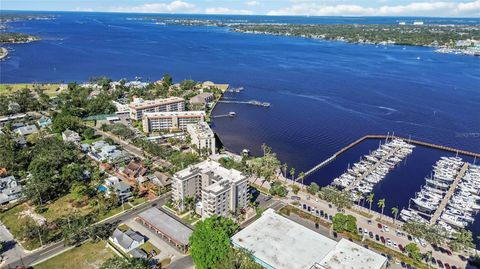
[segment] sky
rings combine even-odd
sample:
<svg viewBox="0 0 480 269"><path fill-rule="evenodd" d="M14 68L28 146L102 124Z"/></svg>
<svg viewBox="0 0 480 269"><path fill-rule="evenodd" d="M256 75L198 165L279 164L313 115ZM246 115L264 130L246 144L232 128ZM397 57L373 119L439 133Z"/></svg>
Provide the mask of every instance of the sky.
<svg viewBox="0 0 480 269"><path fill-rule="evenodd" d="M157 13L230 14L257 15L295 15L318 16L420 16L443 17L480 17L480 0L444 0L440 1L424 0L229 0L225 1L209 0L86 0L0 0L0 10L32 10L67 11L114 12Z"/></svg>

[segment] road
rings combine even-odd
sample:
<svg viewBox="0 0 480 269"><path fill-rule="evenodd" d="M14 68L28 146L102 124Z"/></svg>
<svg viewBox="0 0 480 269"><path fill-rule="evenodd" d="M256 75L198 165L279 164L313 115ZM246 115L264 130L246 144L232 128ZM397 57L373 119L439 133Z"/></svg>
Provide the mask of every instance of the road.
<svg viewBox="0 0 480 269"><path fill-rule="evenodd" d="M1 224L0 227L0 241L6 242L5 251L2 255L3 257L3 262L8 263L6 262L18 260L21 257L26 255L26 253L22 246L18 244L15 240L13 236L3 224Z"/></svg>
<svg viewBox="0 0 480 269"><path fill-rule="evenodd" d="M69 249L73 247L69 246L64 246L63 242L56 242L43 247L23 257L18 258L18 259L7 264L1 268L14 268L21 265L30 266L52 257ZM100 222L98 223L104 223L117 224L121 222L124 222L134 217L141 212L153 206L160 207L170 198L170 193L163 196L147 202L133 209L128 210L121 214Z"/></svg>

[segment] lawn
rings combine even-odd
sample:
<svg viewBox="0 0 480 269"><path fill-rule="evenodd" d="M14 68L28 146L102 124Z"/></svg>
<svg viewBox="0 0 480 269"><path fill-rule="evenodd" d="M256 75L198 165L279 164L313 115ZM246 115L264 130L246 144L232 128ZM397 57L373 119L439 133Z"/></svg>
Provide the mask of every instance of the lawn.
<svg viewBox="0 0 480 269"><path fill-rule="evenodd" d="M135 198L129 201L133 206L135 206L145 202L148 200L146 197L138 197L140 198Z"/></svg>
<svg viewBox="0 0 480 269"><path fill-rule="evenodd" d="M191 224L201 219L201 218L193 214L186 214L182 219L188 223Z"/></svg>
<svg viewBox="0 0 480 269"><path fill-rule="evenodd" d="M59 255L54 257L39 264L35 266L35 269L49 269L53 268L58 269L90 269L99 268L103 262L114 255L109 249L105 247L106 243L105 241L101 241L96 243L88 242L78 247L72 249Z"/></svg>
<svg viewBox="0 0 480 269"><path fill-rule="evenodd" d="M18 238L22 227L27 223L28 217L23 217L18 214L28 208L25 204L20 204L4 212L0 213L0 219L2 222L12 234L16 238ZM35 241L21 242L22 246L28 250L32 250L40 247L40 243L36 239Z"/></svg>
<svg viewBox="0 0 480 269"><path fill-rule="evenodd" d="M66 194L68 195L63 196L47 206L47 211L41 214L50 222L51 222L57 219L65 216L71 213L78 213L81 215L86 215L92 211L92 209L85 200L85 205L76 207L74 205L75 200L71 194ZM78 204L81 205L81 203Z"/></svg>
<svg viewBox="0 0 480 269"><path fill-rule="evenodd" d="M37 88L43 89L46 94L52 97L57 95L61 92L58 90L61 84L0 84L0 95L7 95L11 93L12 92L20 90L26 88L33 90Z"/></svg>

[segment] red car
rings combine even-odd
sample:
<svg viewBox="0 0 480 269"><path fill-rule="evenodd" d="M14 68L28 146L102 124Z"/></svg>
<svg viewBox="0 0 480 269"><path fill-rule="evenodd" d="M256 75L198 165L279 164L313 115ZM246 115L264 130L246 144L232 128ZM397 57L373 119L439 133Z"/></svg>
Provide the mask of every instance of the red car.
<svg viewBox="0 0 480 269"><path fill-rule="evenodd" d="M405 247L404 249L403 245L399 244L398 247L402 252L405 252Z"/></svg>
<svg viewBox="0 0 480 269"><path fill-rule="evenodd" d="M382 235L380 238L383 244L385 244L385 239Z"/></svg>
<svg viewBox="0 0 480 269"><path fill-rule="evenodd" d="M380 229L382 229L382 225L379 223L378 222L377 227Z"/></svg>
<svg viewBox="0 0 480 269"><path fill-rule="evenodd" d="M444 264L444 265L446 269L451 269L450 265L447 263Z"/></svg>

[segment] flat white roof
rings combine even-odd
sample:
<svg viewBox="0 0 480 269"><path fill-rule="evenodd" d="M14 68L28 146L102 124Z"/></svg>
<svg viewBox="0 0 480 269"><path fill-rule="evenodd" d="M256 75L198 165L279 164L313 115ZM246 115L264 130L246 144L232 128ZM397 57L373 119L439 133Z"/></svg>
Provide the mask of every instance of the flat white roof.
<svg viewBox="0 0 480 269"><path fill-rule="evenodd" d="M321 268L330 269L350 269L354 268L373 269L377 269L381 268L386 262L386 258L381 255L376 253L350 241L345 239L341 239L336 245L335 248L328 253L319 264Z"/></svg>
<svg viewBox="0 0 480 269"><path fill-rule="evenodd" d="M261 264L278 269L307 269L316 264L328 269L346 268L353 269L380 269L386 263L386 258L363 247L347 240L343 240L337 242L276 213L273 209L267 209L259 219L239 232L231 238L232 242L235 246L247 249Z"/></svg>
<svg viewBox="0 0 480 269"><path fill-rule="evenodd" d="M232 237L232 243L236 246L241 247L253 252L253 256L272 267L279 269L304 269L309 268L328 254L329 251L335 247L336 242L275 213L272 209L267 209L259 219Z"/></svg>

